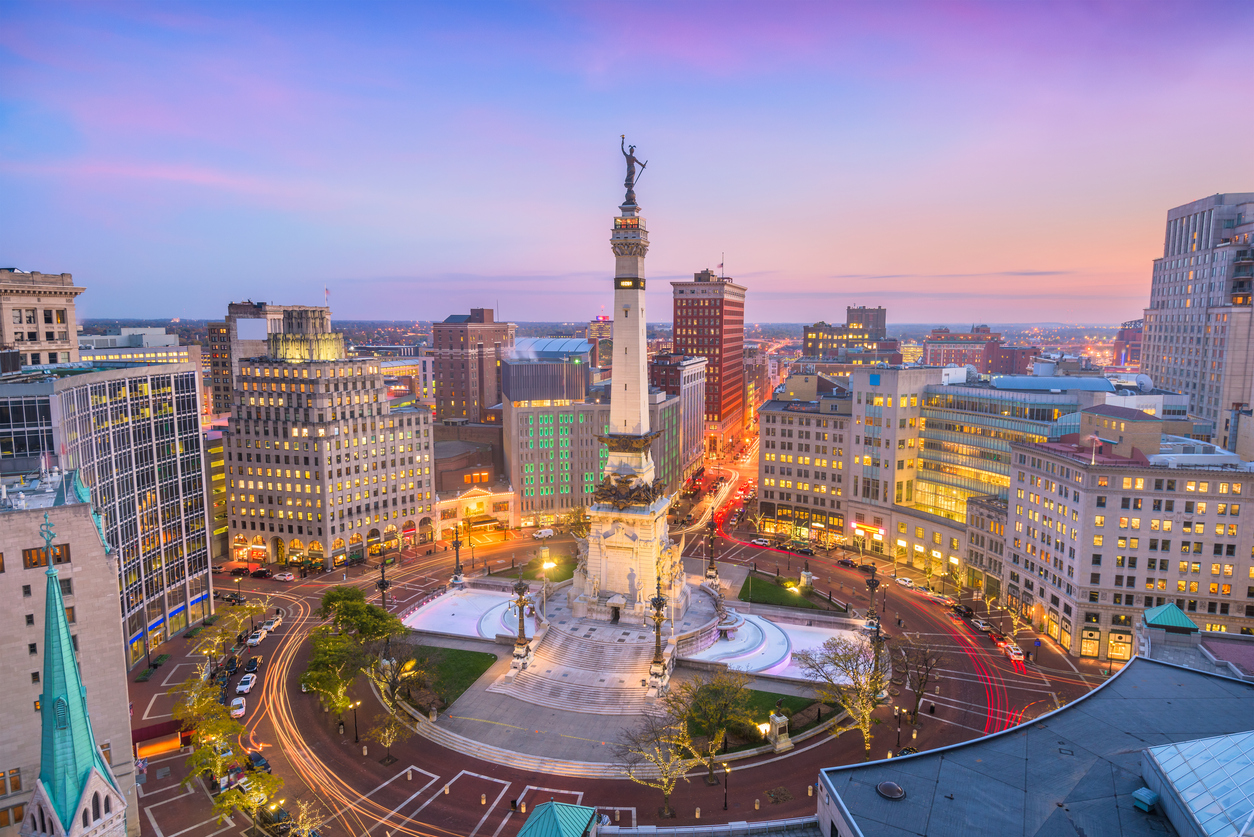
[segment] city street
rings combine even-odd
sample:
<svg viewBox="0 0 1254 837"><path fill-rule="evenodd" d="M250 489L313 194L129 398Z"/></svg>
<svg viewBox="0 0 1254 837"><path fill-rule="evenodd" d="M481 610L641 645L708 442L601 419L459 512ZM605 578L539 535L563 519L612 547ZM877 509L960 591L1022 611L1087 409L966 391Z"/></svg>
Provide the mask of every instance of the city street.
<svg viewBox="0 0 1254 837"><path fill-rule="evenodd" d="M320 709L316 696L300 692L299 681L308 650L304 637L318 623L312 614L326 588L347 583L361 587L377 602L378 567L358 566L287 583L247 578L240 584L246 597L269 595L286 613L286 624L257 650L263 655L261 688L253 692L242 749L262 751L285 782L280 799L318 798L329 816L323 835L388 834L513 835L525 817L510 804L531 804L551 798L600 807L624 823L658 823L659 792L624 780L579 779L525 771L473 759L415 736L391 748L400 761L386 768L379 763L381 748L354 740L372 726L380 707L360 681L353 698L363 700L355 720L350 712L341 735L338 720ZM960 742L1021 723L1080 696L1103 679L1095 665L1079 665L1060 654L1050 641L1021 631L1018 644L1035 652L1032 664L1012 663L981 633L936 602L891 582L891 563L878 562L883 583L874 601L886 633L945 652L940 681L923 700L918 727L896 725L891 704L881 708L871 750L878 759L906 744L924 749ZM857 732L809 739L784 756L763 756L733 763L728 811L722 810L723 788L706 786L699 778L679 785L673 798L678 824L695 824L698 806L704 822L800 817L815 810L807 789L821 767L861 760L863 745ZM211 816L208 793L198 781L190 792L180 789L183 755L176 751L151 759L148 784L142 786L143 829L154 837L204 837L229 829L237 832L244 823L217 824ZM817 592L864 614L871 606L864 573L835 564L843 552L807 557L749 544L750 532L718 533L719 561L794 577L808 559ZM447 583L453 567L454 551L438 543L408 552L399 566L388 567L388 610L401 614ZM192 643L178 638L161 650L174 656L157 681L132 685L136 727L160 722L173 702L163 691L191 673L191 662L176 649ZM520 537L461 550L467 575L504 574L536 555L541 544L524 531ZM729 479L731 496L743 480L756 478L756 463L717 466ZM706 557L705 529L696 526L687 537L686 558ZM552 555L574 554L574 539L560 535L544 542ZM904 688L892 699L902 707L913 704L913 693ZM736 507L734 499L717 510L723 516ZM900 571L918 582L914 570ZM533 735L546 735L542 723Z"/></svg>

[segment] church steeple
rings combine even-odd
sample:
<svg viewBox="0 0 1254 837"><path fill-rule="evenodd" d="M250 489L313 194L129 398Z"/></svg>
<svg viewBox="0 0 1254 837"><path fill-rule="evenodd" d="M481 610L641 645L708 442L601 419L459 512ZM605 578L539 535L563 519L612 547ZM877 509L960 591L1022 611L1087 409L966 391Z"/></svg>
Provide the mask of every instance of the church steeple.
<svg viewBox="0 0 1254 837"><path fill-rule="evenodd" d="M45 512L45 522L39 527L45 542L44 556L47 561L41 707L42 732L40 774L22 830L23 835L77 835L104 822L115 827L103 829L105 835L120 827L119 834L125 834L124 813L125 803L115 780L96 743L91 727L86 698L70 634L52 542L56 536Z"/></svg>

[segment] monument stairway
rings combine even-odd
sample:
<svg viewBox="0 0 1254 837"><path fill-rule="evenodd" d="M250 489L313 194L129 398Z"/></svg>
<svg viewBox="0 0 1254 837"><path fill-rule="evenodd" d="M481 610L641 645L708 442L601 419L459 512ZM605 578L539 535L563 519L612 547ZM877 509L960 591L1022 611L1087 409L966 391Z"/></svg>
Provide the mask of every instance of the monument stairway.
<svg viewBox="0 0 1254 837"><path fill-rule="evenodd" d="M487 690L507 695L533 704L570 711L595 714L641 714L651 705L641 681L647 681L654 648L651 633L641 628L622 628L604 623L573 625L552 625L535 651L529 668L518 673L512 682L496 682Z"/></svg>

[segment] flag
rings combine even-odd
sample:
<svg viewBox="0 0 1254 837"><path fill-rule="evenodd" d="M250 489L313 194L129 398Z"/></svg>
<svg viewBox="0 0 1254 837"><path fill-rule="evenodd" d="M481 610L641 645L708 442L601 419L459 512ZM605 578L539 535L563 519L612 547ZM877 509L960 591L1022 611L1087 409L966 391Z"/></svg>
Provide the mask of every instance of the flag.
<svg viewBox="0 0 1254 837"><path fill-rule="evenodd" d="M721 261L718 265L718 269L721 270L724 268L724 263L722 262Z"/></svg>

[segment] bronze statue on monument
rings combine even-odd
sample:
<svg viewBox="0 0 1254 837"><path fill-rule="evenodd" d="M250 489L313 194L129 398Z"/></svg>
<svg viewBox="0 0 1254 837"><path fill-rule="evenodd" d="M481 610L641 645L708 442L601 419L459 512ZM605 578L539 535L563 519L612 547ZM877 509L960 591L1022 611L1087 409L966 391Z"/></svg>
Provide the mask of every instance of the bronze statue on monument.
<svg viewBox="0 0 1254 837"><path fill-rule="evenodd" d="M638 180L636 169L637 163L640 167L641 176L647 165L647 161L640 161L635 155L635 146L625 146L625 135L621 135L620 148L626 160L626 172L625 185L626 191L625 204L636 205L634 186Z"/></svg>

